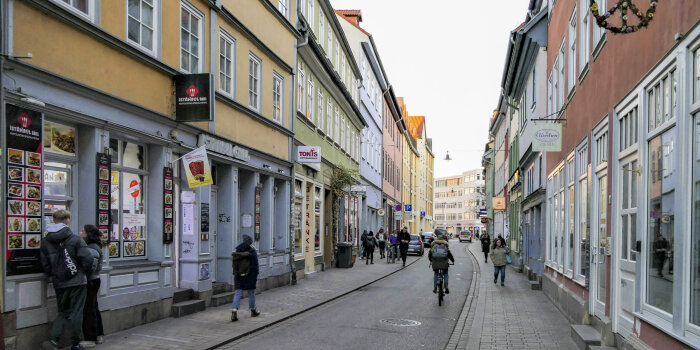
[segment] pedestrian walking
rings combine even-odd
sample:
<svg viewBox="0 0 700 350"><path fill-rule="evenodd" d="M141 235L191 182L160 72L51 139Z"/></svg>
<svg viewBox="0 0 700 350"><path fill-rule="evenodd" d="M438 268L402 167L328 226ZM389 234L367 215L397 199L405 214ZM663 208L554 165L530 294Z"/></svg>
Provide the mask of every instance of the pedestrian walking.
<svg viewBox="0 0 700 350"><path fill-rule="evenodd" d="M385 252L387 236L383 229L381 227L379 231L377 234L377 239L380 255L380 259L384 259L385 257Z"/></svg>
<svg viewBox="0 0 700 350"><path fill-rule="evenodd" d="M481 235L480 239L482 247L482 251L484 255L486 264L488 261L488 255L490 251L491 240L489 235L485 232Z"/></svg>
<svg viewBox="0 0 700 350"><path fill-rule="evenodd" d="M83 313L87 292L87 280L85 272L93 268L93 257L85 241L71 231L69 227L71 216L70 212L66 210L57 210L52 215L54 223L46 226L47 236L41 241L40 250L40 255L42 267L45 273L49 275L55 291L58 313L52 327L49 340L42 345L46 349L57 349L66 321L70 322L71 344L71 350L79 350L84 348L80 345L83 335Z"/></svg>
<svg viewBox="0 0 700 350"><path fill-rule="evenodd" d="M87 272L87 292L85 304L83 311L83 327L82 325L84 339L80 344L85 348L91 348L102 343L104 333L102 323L101 315L99 311L97 298L101 283L99 274L102 268L103 253L102 246L101 233L97 227L93 225L85 225L80 235L86 243L94 260L93 269Z"/></svg>
<svg viewBox="0 0 700 350"><path fill-rule="evenodd" d="M259 272L258 255L253 243L253 239L248 235L243 235L243 242L237 246L233 258L234 286L235 290L232 308L231 321L238 321L237 313L244 290L248 292L248 302L251 313L251 317L256 317L260 315L260 311L256 309L255 300L255 291Z"/></svg>
<svg viewBox="0 0 700 350"><path fill-rule="evenodd" d="M392 255L391 256L392 263L395 263L397 255L399 254L399 245L398 234L399 233L395 232L389 236L389 241L390 247L388 248L389 250L389 255Z"/></svg>
<svg viewBox="0 0 700 350"><path fill-rule="evenodd" d="M365 238L365 252L366 264L370 264L370 260L372 265L373 263L373 255L376 244L377 246L377 241L372 231L370 231L368 235Z"/></svg>
<svg viewBox="0 0 700 350"><path fill-rule="evenodd" d="M360 238L361 259L361 260L366 258L365 241L368 234L367 230L363 230L363 232Z"/></svg>
<svg viewBox="0 0 700 350"><path fill-rule="evenodd" d="M511 251L507 248L504 243L505 241L501 239L497 239L495 242L495 246L492 250L491 254L491 258L494 266L494 283L496 285L499 272L501 276L501 286L504 286L505 274L505 270L507 262L506 255Z"/></svg>
<svg viewBox="0 0 700 350"><path fill-rule="evenodd" d="M409 242L410 242L410 235L407 230L407 227L404 227L399 233L398 237L401 256L401 258L403 262L403 266L405 267Z"/></svg>
<svg viewBox="0 0 700 350"><path fill-rule="evenodd" d="M498 241L501 241L502 245L505 246L506 246L506 240L501 236L503 235L498 235L496 239L496 240L493 241L491 245L491 249L493 249L495 248Z"/></svg>
<svg viewBox="0 0 700 350"><path fill-rule="evenodd" d="M655 241L653 245L654 249L654 255L653 262L657 269L658 277L663 278L663 268L667 258L667 251L669 247L668 241L659 233L657 233Z"/></svg>

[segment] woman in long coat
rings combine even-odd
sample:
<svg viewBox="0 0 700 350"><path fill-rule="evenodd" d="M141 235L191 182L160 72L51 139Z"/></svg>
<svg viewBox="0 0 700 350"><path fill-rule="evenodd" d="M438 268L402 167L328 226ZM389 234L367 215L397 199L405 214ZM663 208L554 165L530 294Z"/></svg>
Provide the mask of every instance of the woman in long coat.
<svg viewBox="0 0 700 350"><path fill-rule="evenodd" d="M482 247L482 251L484 254L486 264L488 261L488 257L490 249L491 240L489 235L485 232L481 235L480 239Z"/></svg>
<svg viewBox="0 0 700 350"><path fill-rule="evenodd" d="M243 235L243 243L242 243L236 247L236 252L241 253L247 252L250 253L250 271L246 276L240 277L234 274L234 285L235 291L232 309L231 321L237 321L237 311L240 306L240 302L244 290L248 291L248 302L252 317L256 317L260 315L260 312L256 309L255 302L255 292L259 271L258 256L251 237L247 235Z"/></svg>

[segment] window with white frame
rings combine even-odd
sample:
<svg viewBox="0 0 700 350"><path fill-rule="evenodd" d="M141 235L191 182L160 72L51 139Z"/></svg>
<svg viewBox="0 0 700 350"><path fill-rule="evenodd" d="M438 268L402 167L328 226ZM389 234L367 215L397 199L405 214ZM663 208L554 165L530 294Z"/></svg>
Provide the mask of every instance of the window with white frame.
<svg viewBox="0 0 700 350"><path fill-rule="evenodd" d="M550 74L549 78L548 78L547 99L548 115L554 114L555 113L554 106L554 102L553 98L554 92L553 78L553 74Z"/></svg>
<svg viewBox="0 0 700 350"><path fill-rule="evenodd" d="M591 18L590 11L586 10L588 8L586 0L581 0L581 16L580 14L581 19L579 41L581 43L579 47L579 74L583 73L589 61L590 51L590 44L589 36L591 28L590 27Z"/></svg>
<svg viewBox="0 0 700 350"><path fill-rule="evenodd" d="M649 115L648 122L648 130L652 130L672 119L678 114L678 82L676 70L673 69L661 77L652 88L647 89L647 99Z"/></svg>
<svg viewBox="0 0 700 350"><path fill-rule="evenodd" d="M308 9L307 16L308 22L310 25L312 32L314 29L314 0L308 0Z"/></svg>
<svg viewBox="0 0 700 350"><path fill-rule="evenodd" d="M340 139L340 114L339 107L335 105L335 118L334 129L333 138L336 143L339 143Z"/></svg>
<svg viewBox="0 0 700 350"><path fill-rule="evenodd" d="M340 59L341 59L340 69L340 73L341 79L345 84L346 80L346 65L345 55L341 55Z"/></svg>
<svg viewBox="0 0 700 350"><path fill-rule="evenodd" d="M283 123L283 110L284 80L282 76L276 72L273 72L273 120L279 123Z"/></svg>
<svg viewBox="0 0 700 350"><path fill-rule="evenodd" d="M318 37L318 41L320 45L320 46L325 48L324 45L326 44L324 39L325 31L324 24L325 26L325 18L322 7L319 7L319 22Z"/></svg>
<svg viewBox="0 0 700 350"><path fill-rule="evenodd" d="M262 63L260 59L256 56L250 52L249 57L249 107L259 112L261 107L260 99L261 95L261 67Z"/></svg>
<svg viewBox="0 0 700 350"><path fill-rule="evenodd" d="M564 105L566 87L565 82L566 60L565 62L566 37L564 37L559 53L559 57L558 59L559 65L558 80L558 88L557 109L562 109Z"/></svg>
<svg viewBox="0 0 700 350"><path fill-rule="evenodd" d="M277 7L280 13L286 18L288 18L289 14L289 6L288 1L290 0L278 0L278 5Z"/></svg>
<svg viewBox="0 0 700 350"><path fill-rule="evenodd" d="M576 66L577 24L578 19L576 9L575 7L569 22L569 28L568 51L568 79L567 90L570 94L572 92L575 86L576 74Z"/></svg>
<svg viewBox="0 0 700 350"><path fill-rule="evenodd" d="M568 211L567 223L568 221L566 240L566 262L565 264L567 273L572 273L574 269L575 255L574 257L575 251L574 247L575 245L575 228L576 230L575 221L576 206L575 185L575 175L574 160L573 157L568 160L566 169L568 189L567 191Z"/></svg>
<svg viewBox="0 0 700 350"><path fill-rule="evenodd" d="M313 76L310 73L307 78L307 96L306 107L307 105L306 112L306 116L310 122L314 120L314 93L315 93Z"/></svg>
<svg viewBox="0 0 700 350"><path fill-rule="evenodd" d="M335 45L334 49L335 51L335 56L334 65L337 71L338 69L339 71L340 61L340 42L337 36L335 40L334 39Z"/></svg>
<svg viewBox="0 0 700 350"><path fill-rule="evenodd" d="M95 13L95 0L52 0L59 4L80 15L88 18L91 20L93 20Z"/></svg>
<svg viewBox="0 0 700 350"><path fill-rule="evenodd" d="M600 134L596 139L596 153L594 162L596 167L600 166L607 162L608 152L608 133L607 131Z"/></svg>
<svg viewBox="0 0 700 350"><path fill-rule="evenodd" d="M638 140L638 130L637 126L638 120L638 110L636 106L629 111L621 116L619 122L620 138L620 152L632 146L637 144Z"/></svg>
<svg viewBox="0 0 700 350"><path fill-rule="evenodd" d="M182 70L189 73L199 73L201 69L203 47L202 43L203 25L203 19L201 14L185 2L181 3L180 29L180 65Z"/></svg>
<svg viewBox="0 0 700 350"><path fill-rule="evenodd" d="M156 25L158 0L132 0L127 2L127 40L141 47L147 51L154 54L155 50L154 38L157 38Z"/></svg>
<svg viewBox="0 0 700 350"><path fill-rule="evenodd" d="M305 114L305 103L306 99L305 88L306 84L305 77L305 72L303 66L298 67L297 91L297 110L304 114Z"/></svg>
<svg viewBox="0 0 700 350"><path fill-rule="evenodd" d="M596 23L593 27L593 44L596 51L600 50L599 44L600 46L602 41L603 43L606 36L606 29L599 26ZM607 0L596 0L599 6L600 12L605 13L607 10Z"/></svg>
<svg viewBox="0 0 700 350"><path fill-rule="evenodd" d="M346 127L346 119L344 113L341 117L340 131L339 144L340 142L341 149L346 150L345 143L346 133L345 135Z"/></svg>
<svg viewBox="0 0 700 350"><path fill-rule="evenodd" d="M327 28L327 41L326 54L328 58L332 60L333 40L333 32L331 24L329 18L329 22Z"/></svg>
<svg viewBox="0 0 700 350"><path fill-rule="evenodd" d="M563 165L559 172L559 211L558 216L559 220L558 225L558 235L557 239L558 243L557 252L557 263L560 269L563 269L565 261L564 259L565 253L564 246L565 248L565 234L567 225L566 224L566 214L565 216L566 208L565 194L566 176L564 167Z"/></svg>
<svg viewBox="0 0 700 350"><path fill-rule="evenodd" d="M531 74L531 108L534 108L536 104L536 99L537 91L536 86L537 74L536 65L534 65Z"/></svg>
<svg viewBox="0 0 700 350"><path fill-rule="evenodd" d="M578 205L576 222L577 227L576 261L575 267L576 269L576 278L585 283L589 275L589 252L590 242L588 226L588 183L587 179L588 169L588 154L587 141L584 141L585 145L583 145L577 150L576 159L577 167Z"/></svg>
<svg viewBox="0 0 700 350"><path fill-rule="evenodd" d="M333 119L333 108L332 101L330 95L327 97L326 110L326 134L328 137L332 137L331 131L332 133Z"/></svg>
<svg viewBox="0 0 700 350"><path fill-rule="evenodd" d="M234 65L233 65L235 45L235 40L220 28L219 47L219 90L233 98L234 84L235 81L234 76Z"/></svg>
<svg viewBox="0 0 700 350"><path fill-rule="evenodd" d="M325 118L324 113L324 103L325 101L323 92L319 82L317 101L317 128L320 130L324 130L323 126Z"/></svg>

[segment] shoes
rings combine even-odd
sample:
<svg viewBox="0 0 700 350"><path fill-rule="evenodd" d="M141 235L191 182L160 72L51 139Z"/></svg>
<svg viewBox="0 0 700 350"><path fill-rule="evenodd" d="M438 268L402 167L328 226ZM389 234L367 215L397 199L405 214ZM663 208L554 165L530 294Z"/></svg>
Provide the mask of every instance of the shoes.
<svg viewBox="0 0 700 350"><path fill-rule="evenodd" d="M495 278L494 277L494 282L492 283L496 284L497 283L497 279Z"/></svg>
<svg viewBox="0 0 700 350"><path fill-rule="evenodd" d="M93 348L96 346L96 342L94 341L82 341L78 344L84 348Z"/></svg>
<svg viewBox="0 0 700 350"><path fill-rule="evenodd" d="M251 312L251 317L256 317L260 315L261 314L259 310L255 309L252 309Z"/></svg>
<svg viewBox="0 0 700 350"><path fill-rule="evenodd" d="M403 266L404 268L406 265L404 261Z"/></svg>
<svg viewBox="0 0 700 350"><path fill-rule="evenodd" d="M504 286L504 283L502 281L501 286Z"/></svg>
<svg viewBox="0 0 700 350"><path fill-rule="evenodd" d="M49 341L44 341L42 344L42 349L45 350L57 350L59 349L58 344L58 342L53 340L47 340Z"/></svg>
<svg viewBox="0 0 700 350"><path fill-rule="evenodd" d="M97 344L101 344L104 343L104 339L103 336L97 336L95 343Z"/></svg>
<svg viewBox="0 0 700 350"><path fill-rule="evenodd" d="M373 262L370 263L373 264Z"/></svg>
<svg viewBox="0 0 700 350"><path fill-rule="evenodd" d="M73 346L69 349L74 350L84 350L85 348L80 344Z"/></svg>
<svg viewBox="0 0 700 350"><path fill-rule="evenodd" d="M449 288L447 287L445 287L445 294L449 294Z"/></svg>
<svg viewBox="0 0 700 350"><path fill-rule="evenodd" d="M234 322L238 320L237 315L237 309L232 309L231 317L231 321Z"/></svg>
<svg viewBox="0 0 700 350"><path fill-rule="evenodd" d="M435 287L433 290L434 295L435 294L437 293L437 289Z"/></svg>
<svg viewBox="0 0 700 350"><path fill-rule="evenodd" d="M369 262L367 259L366 264L366 265L370 263Z"/></svg>

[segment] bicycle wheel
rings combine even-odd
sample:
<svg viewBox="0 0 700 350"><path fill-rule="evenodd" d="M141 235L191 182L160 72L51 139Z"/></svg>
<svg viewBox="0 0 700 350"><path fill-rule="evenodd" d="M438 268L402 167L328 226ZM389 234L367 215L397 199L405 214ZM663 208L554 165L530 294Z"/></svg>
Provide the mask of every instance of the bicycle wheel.
<svg viewBox="0 0 700 350"><path fill-rule="evenodd" d="M439 306L441 306L443 302L444 291L443 290L443 281L442 276L439 277L438 286L438 296Z"/></svg>

